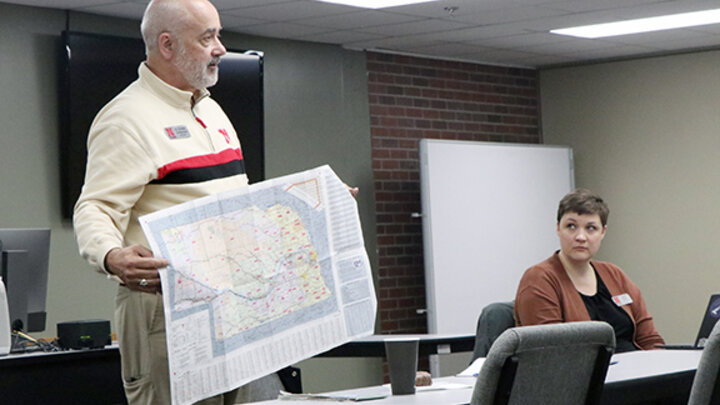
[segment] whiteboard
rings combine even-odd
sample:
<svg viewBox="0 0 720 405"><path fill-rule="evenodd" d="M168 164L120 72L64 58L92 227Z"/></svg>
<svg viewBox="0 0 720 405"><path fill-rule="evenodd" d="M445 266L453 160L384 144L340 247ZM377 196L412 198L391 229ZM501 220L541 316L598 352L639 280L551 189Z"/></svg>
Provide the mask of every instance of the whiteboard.
<svg viewBox="0 0 720 405"><path fill-rule="evenodd" d="M527 268L549 257L559 246L556 230L556 213L559 200L574 187L573 158L571 147L423 139L420 143L421 189L428 328L429 333L474 334L478 315L488 303L513 300L519 280Z"/></svg>

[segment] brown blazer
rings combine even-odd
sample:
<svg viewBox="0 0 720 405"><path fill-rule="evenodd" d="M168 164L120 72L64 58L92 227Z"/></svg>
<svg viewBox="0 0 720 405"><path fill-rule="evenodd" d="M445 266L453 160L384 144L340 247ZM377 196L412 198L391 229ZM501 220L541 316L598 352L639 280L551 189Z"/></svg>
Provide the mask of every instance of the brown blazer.
<svg viewBox="0 0 720 405"><path fill-rule="evenodd" d="M526 270L519 284L515 300L514 315L518 326L590 320L585 304L563 267L556 252L550 258ZM633 322L635 328L634 335L634 344L644 350L653 349L655 345L664 344L664 341L656 329L652 318L648 312L640 290L620 268L608 262L590 261L593 266L613 297L627 293L633 302L622 306Z"/></svg>

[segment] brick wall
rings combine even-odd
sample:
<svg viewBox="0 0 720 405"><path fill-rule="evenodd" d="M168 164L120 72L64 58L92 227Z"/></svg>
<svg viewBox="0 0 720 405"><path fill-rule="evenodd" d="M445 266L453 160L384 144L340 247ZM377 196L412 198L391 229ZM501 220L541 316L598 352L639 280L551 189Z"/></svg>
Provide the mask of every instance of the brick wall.
<svg viewBox="0 0 720 405"><path fill-rule="evenodd" d="M420 218L413 218L411 213L421 212L418 140L425 138L503 142L540 143L537 70L492 66L371 52L367 56L370 113L379 256L379 312L381 333L427 333L426 317L415 311L425 307L425 293L422 224Z"/></svg>

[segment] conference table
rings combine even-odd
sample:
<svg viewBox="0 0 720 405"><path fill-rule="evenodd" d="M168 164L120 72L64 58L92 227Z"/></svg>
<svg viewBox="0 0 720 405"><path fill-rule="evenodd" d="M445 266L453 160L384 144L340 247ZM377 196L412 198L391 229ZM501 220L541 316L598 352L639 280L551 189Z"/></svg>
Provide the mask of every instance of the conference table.
<svg viewBox="0 0 720 405"><path fill-rule="evenodd" d="M12 404L95 405L121 405L126 403L122 383L120 368L120 359L118 347L114 344L100 349L72 350L53 352L34 352L4 356L0 356L0 404L8 403ZM420 354L431 354L472 351L474 342L474 335L392 335L395 336L411 336L420 338ZM385 355L384 342L388 335L375 335L356 339L319 355L323 357L381 357Z"/></svg>
<svg viewBox="0 0 720 405"><path fill-rule="evenodd" d="M120 375L119 354L116 345L101 349L87 350L75 350L50 353L31 353L0 357L0 402L31 404L125 404ZM693 378L702 352L694 350L656 350L616 354L608 371L601 404L606 405L640 405L654 400L665 405L686 404ZM372 396L384 398L367 401L368 405L396 404L401 405L452 405L469 403L475 378L451 376L434 379L432 387L420 389L415 395L401 396L392 396L388 385L361 388L327 393L332 396ZM420 352L426 354L439 354L472 350L471 343L473 336L437 335L420 335ZM320 356L384 356L384 336L372 336L355 340ZM261 401L261 405L326 404L335 402L326 400L284 400Z"/></svg>
<svg viewBox="0 0 720 405"><path fill-rule="evenodd" d="M697 350L655 350L624 353L614 355L606 377L601 404L606 405L635 405L651 403L655 401L664 405L686 404L696 369L702 352ZM389 385L368 387L325 393L315 396L299 396L260 402L255 404L268 405L289 405L294 403L308 405L326 405L337 402L347 403L348 398L364 399L368 405L446 405L469 404L475 379L471 376L451 376L434 379L433 386L419 388L415 395L391 396Z"/></svg>

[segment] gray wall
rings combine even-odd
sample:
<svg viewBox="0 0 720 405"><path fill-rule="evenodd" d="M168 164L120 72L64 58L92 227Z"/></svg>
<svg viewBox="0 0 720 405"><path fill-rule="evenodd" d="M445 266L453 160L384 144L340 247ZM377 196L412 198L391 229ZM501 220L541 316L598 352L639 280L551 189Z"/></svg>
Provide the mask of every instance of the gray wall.
<svg viewBox="0 0 720 405"><path fill-rule="evenodd" d="M54 336L56 322L90 318L113 319L115 285L93 270L78 256L71 225L61 219L60 204L58 106L55 48L61 32L66 26L65 11L0 4L0 86L3 96L0 102L0 188L0 227L50 227L52 231L48 299L48 327L45 333L36 336ZM255 49L265 52L266 175L272 177L329 163L343 180L362 189L358 202L371 264L376 262L376 242L366 77L364 54L334 46L248 37L225 32L223 39L228 48ZM302 363L304 388L314 391L378 383L382 380L379 359L353 360L310 360ZM69 25L70 30L139 37L139 22L84 14L70 13ZM348 374L343 381L333 378L341 372ZM352 374L340 370L356 370Z"/></svg>
<svg viewBox="0 0 720 405"><path fill-rule="evenodd" d="M667 341L678 343L694 341L710 293L720 292L720 147L720 51L704 52L542 71L540 75L543 137L546 144L562 144L571 146L575 152L576 185L596 190L607 200L611 211L607 234L598 257L619 264L640 287L658 328Z"/></svg>

